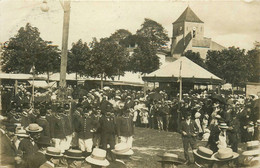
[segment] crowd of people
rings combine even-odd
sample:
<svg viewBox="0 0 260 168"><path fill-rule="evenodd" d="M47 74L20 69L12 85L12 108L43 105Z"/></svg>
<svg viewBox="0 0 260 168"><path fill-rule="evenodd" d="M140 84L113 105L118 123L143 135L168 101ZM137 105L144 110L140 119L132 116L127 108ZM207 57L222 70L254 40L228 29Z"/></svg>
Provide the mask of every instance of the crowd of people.
<svg viewBox="0 0 260 168"><path fill-rule="evenodd" d="M181 161L174 155L166 152L161 159L170 158L172 164L189 164L194 163L202 167L208 167L215 166L210 162L208 164L207 160L212 161L212 156L221 156L215 158L220 160L222 155L232 154L238 152L238 143L241 142L251 144L256 144L260 139L259 134L260 126L258 97L254 95L249 96L232 94L228 95L219 95L205 91L197 93L191 91L183 95L181 101L178 95L173 98L166 94L166 92L157 90L144 93L143 91L114 89L106 86L102 89L93 89L80 96L75 97L72 90L62 102L58 98L58 90L50 90L42 94L38 93L37 98L33 103L31 93L24 86L20 86L17 93L12 99L1 116L1 139L2 143L1 152L1 164L17 167L41 168L50 166L55 167L114 167L125 166L133 152L132 148L134 131L134 127L141 127L155 129L159 132L164 131L173 131L182 134L185 161ZM196 147L196 140L207 141L206 147ZM195 162L190 159L188 149L190 145L193 150ZM234 161L237 157L236 153L227 159L222 159L228 161ZM162 167L167 167L167 161L162 161ZM237 166L237 162L232 162L233 166ZM224 166L223 162L220 162Z"/></svg>

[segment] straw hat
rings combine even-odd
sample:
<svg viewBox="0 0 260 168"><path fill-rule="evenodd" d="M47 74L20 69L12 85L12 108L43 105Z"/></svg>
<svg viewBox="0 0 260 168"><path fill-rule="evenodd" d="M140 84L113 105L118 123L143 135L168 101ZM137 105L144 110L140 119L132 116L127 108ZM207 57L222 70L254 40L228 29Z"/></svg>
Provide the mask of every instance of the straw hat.
<svg viewBox="0 0 260 168"><path fill-rule="evenodd" d="M259 149L260 147L260 142L257 140L253 141L248 141L246 144L247 150L252 150Z"/></svg>
<svg viewBox="0 0 260 168"><path fill-rule="evenodd" d="M65 158L69 158L78 160L85 159L85 156L84 158L83 154L81 150L70 149L66 151L65 150L64 156Z"/></svg>
<svg viewBox="0 0 260 168"><path fill-rule="evenodd" d="M106 151L102 149L96 148L94 148L92 154L85 159L88 162L95 165L102 166L108 166L109 164L108 160L106 158Z"/></svg>
<svg viewBox="0 0 260 168"><path fill-rule="evenodd" d="M241 154L244 156L255 156L260 155L260 149L256 149L254 150L245 151Z"/></svg>
<svg viewBox="0 0 260 168"><path fill-rule="evenodd" d="M21 126L17 127L16 126L15 135L18 137L29 137L29 136L26 131L27 130L23 130L25 129Z"/></svg>
<svg viewBox="0 0 260 168"><path fill-rule="evenodd" d="M161 157L162 160L158 161L159 162L170 162L178 164L182 164L185 162L183 160L178 157L178 155L171 153L166 152L161 155L157 155L160 157Z"/></svg>
<svg viewBox="0 0 260 168"><path fill-rule="evenodd" d="M212 157L213 158L217 161L226 161L234 159L238 157L239 155L238 153L234 152L233 151L231 148L221 148L223 149L219 149L218 152L214 153Z"/></svg>
<svg viewBox="0 0 260 168"><path fill-rule="evenodd" d="M225 129L229 128L226 123L220 123L218 127L221 129Z"/></svg>
<svg viewBox="0 0 260 168"><path fill-rule="evenodd" d="M63 155L61 152L61 150L57 148L53 147L47 147L47 149L45 153L45 155L57 157L62 157Z"/></svg>
<svg viewBox="0 0 260 168"><path fill-rule="evenodd" d="M206 160L215 160L212 158L213 152L213 151L205 147L201 146L199 146L198 149L194 150L193 151L194 154L199 157Z"/></svg>
<svg viewBox="0 0 260 168"><path fill-rule="evenodd" d="M28 132L36 132L34 133L39 132L40 132L44 129L37 124L35 123L31 123L33 124L29 124L29 126L28 126L24 129Z"/></svg>
<svg viewBox="0 0 260 168"><path fill-rule="evenodd" d="M112 152L113 153L117 155L133 155L134 153L132 149L130 149L130 147L125 143L120 143L116 145L115 144L115 149L111 150Z"/></svg>

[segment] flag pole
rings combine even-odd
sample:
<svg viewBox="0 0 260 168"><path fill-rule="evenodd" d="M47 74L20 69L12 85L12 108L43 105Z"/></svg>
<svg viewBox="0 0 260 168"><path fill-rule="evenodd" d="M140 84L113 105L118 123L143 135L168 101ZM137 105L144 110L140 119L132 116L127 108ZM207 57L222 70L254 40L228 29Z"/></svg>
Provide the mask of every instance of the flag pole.
<svg viewBox="0 0 260 168"><path fill-rule="evenodd" d="M181 111L181 107L182 93L182 79L181 74L182 66L182 62L181 60L180 65L179 77L178 82L180 83L179 88L179 97L178 110L178 114L177 118L178 118L177 125L177 129L179 132L180 129L181 115L180 116Z"/></svg>
<svg viewBox="0 0 260 168"><path fill-rule="evenodd" d="M179 89L180 87L179 94L179 101L183 100L182 99L182 79L181 75L182 65L182 60L180 63L179 79L180 85Z"/></svg>

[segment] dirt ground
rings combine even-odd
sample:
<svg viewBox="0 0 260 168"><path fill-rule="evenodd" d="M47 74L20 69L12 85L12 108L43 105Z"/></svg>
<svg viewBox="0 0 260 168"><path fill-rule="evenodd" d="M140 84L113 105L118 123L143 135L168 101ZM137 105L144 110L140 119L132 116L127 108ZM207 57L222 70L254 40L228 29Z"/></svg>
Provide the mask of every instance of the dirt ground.
<svg viewBox="0 0 260 168"><path fill-rule="evenodd" d="M180 158L184 159L183 145L182 142L181 136L179 133L162 131L160 132L157 130L146 128L135 127L135 132L133 145L134 155L132 156L130 161L126 163L129 168L160 168L161 164L157 161L161 159L156 155L166 152L166 151L172 153L177 154ZM197 146L205 146L207 142L197 141ZM177 167L186 168L191 167L195 167L195 165L180 165ZM193 160L193 156L191 148L190 147L190 155ZM241 148L241 143L240 146Z"/></svg>

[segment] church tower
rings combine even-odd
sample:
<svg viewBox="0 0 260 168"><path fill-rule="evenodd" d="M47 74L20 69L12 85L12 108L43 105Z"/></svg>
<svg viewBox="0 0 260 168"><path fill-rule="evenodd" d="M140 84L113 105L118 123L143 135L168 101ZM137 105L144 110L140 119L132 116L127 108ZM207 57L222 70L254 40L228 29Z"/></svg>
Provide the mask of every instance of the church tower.
<svg viewBox="0 0 260 168"><path fill-rule="evenodd" d="M189 6L188 6L178 19L174 22L172 23L173 27L172 38L171 51L171 55L175 58L179 58L183 53L192 40L199 40L204 38L204 22L199 19L197 15L193 12Z"/></svg>

